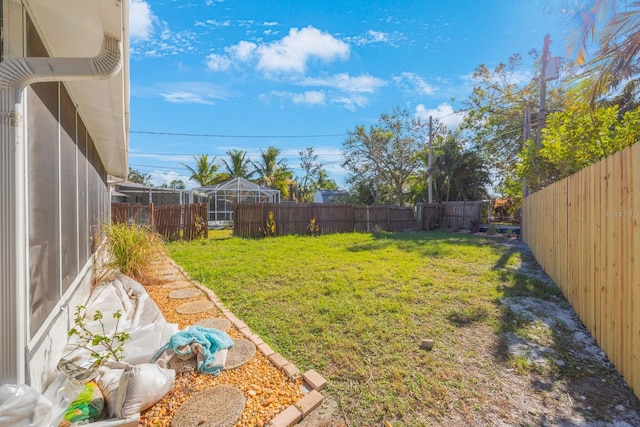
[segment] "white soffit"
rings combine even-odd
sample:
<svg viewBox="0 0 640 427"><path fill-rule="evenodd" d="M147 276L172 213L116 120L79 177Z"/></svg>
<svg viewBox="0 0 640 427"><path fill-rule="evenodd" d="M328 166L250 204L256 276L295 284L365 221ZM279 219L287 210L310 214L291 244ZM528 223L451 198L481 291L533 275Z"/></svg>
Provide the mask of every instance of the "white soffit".
<svg viewBox="0 0 640 427"><path fill-rule="evenodd" d="M122 42L123 58L123 69L110 79L67 82L66 84L83 120L88 128L108 174L124 178L127 172L129 121L129 81L128 0L24 0L25 5L49 52L51 57L95 57L100 50L105 34Z"/></svg>

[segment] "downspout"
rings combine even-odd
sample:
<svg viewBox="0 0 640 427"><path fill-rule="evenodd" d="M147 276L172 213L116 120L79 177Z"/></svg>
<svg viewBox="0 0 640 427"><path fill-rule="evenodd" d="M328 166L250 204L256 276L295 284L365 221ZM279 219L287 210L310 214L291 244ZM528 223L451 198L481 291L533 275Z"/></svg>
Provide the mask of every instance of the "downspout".
<svg viewBox="0 0 640 427"><path fill-rule="evenodd" d="M72 58L22 57L7 59L0 63L0 177L0 229L2 233L0 246L0 324L10 326L0 328L0 342L4 344L0 354L3 362L0 366L0 383L10 383L21 384L26 382L26 350L28 338L27 321L29 316L28 293L29 281L27 195L28 184L26 158L26 142L24 136L22 93L27 86L33 83L106 79L118 73L123 66L122 43L111 37L105 35L99 54L92 58Z"/></svg>

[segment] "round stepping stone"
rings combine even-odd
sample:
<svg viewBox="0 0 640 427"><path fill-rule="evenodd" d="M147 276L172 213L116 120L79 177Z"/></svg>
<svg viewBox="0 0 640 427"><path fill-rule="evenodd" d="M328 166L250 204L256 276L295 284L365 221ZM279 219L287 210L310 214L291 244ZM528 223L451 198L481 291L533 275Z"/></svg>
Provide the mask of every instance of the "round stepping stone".
<svg viewBox="0 0 640 427"><path fill-rule="evenodd" d="M238 389L234 387L223 385L218 386L197 393L183 403L173 417L171 423L171 427L230 427L234 426L241 416L245 406L245 398L242 392Z"/></svg>
<svg viewBox="0 0 640 427"><path fill-rule="evenodd" d="M191 298L202 295L201 291L197 289L179 289L173 291L169 294L169 298L174 299L182 299Z"/></svg>
<svg viewBox="0 0 640 427"><path fill-rule="evenodd" d="M207 300L199 300L197 301L189 302L181 305L176 308L176 311L180 314L193 314L201 312L212 309L216 306L211 301Z"/></svg>
<svg viewBox="0 0 640 427"><path fill-rule="evenodd" d="M248 362L256 353L256 345L250 341L243 339L233 339L234 345L228 350L227 357L224 369L227 370L236 368Z"/></svg>
<svg viewBox="0 0 640 427"><path fill-rule="evenodd" d="M189 282L183 281L178 281L174 282L168 283L162 286L163 289L167 289L172 290L184 288L190 286Z"/></svg>
<svg viewBox="0 0 640 427"><path fill-rule="evenodd" d="M202 326L206 328L210 328L217 329L223 332L225 332L229 330L231 326L231 322L225 318L209 318L197 322L196 325Z"/></svg>

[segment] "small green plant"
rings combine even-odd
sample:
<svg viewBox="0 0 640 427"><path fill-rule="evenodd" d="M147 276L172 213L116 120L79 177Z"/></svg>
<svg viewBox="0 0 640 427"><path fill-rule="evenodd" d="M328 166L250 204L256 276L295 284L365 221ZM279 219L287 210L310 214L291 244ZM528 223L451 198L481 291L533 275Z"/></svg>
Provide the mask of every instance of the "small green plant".
<svg viewBox="0 0 640 427"><path fill-rule="evenodd" d="M269 214L268 218L265 224L265 228L262 234L266 237L275 237L276 235L276 224L274 215L272 211L270 211Z"/></svg>
<svg viewBox="0 0 640 427"><path fill-rule="evenodd" d="M113 332L107 332L103 320L103 315L98 309L93 316L93 320L97 322L100 327L98 332L94 332L88 329L85 318L86 306L77 306L74 316L75 327L71 328L68 333L68 336L77 336L79 340L78 347L89 350L94 360L93 366L97 367L110 360L121 361L124 356L124 344L129 338L129 334L123 331L118 331L118 327L122 314L120 310L113 313L113 318L117 320Z"/></svg>
<svg viewBox="0 0 640 427"><path fill-rule="evenodd" d="M526 356L520 355L515 355L510 359L514 373L519 374L524 374L530 371L531 367L531 363L529 361Z"/></svg>
<svg viewBox="0 0 640 427"><path fill-rule="evenodd" d="M204 238L207 234L207 224L202 217L196 214L194 220L194 225L196 233L196 238Z"/></svg>
<svg viewBox="0 0 640 427"><path fill-rule="evenodd" d="M312 237L316 237L320 235L320 227L315 218L311 218L308 225L307 226L307 230L310 236Z"/></svg>
<svg viewBox="0 0 640 427"><path fill-rule="evenodd" d="M106 264L106 267L119 271L126 275L136 278L138 278L144 273L144 269L148 266L154 254L162 248L162 242L159 236L154 231L147 227L134 224L130 225L122 223L120 224L110 224L103 227L106 238L109 260Z"/></svg>

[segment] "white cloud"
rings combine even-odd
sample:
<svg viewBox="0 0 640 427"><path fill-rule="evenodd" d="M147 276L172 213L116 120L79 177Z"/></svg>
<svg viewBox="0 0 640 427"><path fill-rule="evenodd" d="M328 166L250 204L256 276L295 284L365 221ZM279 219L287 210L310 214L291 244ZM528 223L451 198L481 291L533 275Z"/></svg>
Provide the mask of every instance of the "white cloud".
<svg viewBox="0 0 640 427"><path fill-rule="evenodd" d="M383 43L393 47L397 47L397 42L406 39L406 36L398 32L389 33L372 30L368 30L365 34L361 35L346 37L345 40L352 45L357 46L361 46L379 43Z"/></svg>
<svg viewBox="0 0 640 427"><path fill-rule="evenodd" d="M156 171L149 172L151 184L156 187L160 187L164 184L170 185L171 181L176 181L181 180L185 185L185 189L192 189L199 186L199 184L190 180L190 177L185 175L181 175L177 172L173 171L166 172L162 172L158 170L154 170Z"/></svg>
<svg viewBox="0 0 640 427"><path fill-rule="evenodd" d="M368 99L364 96L356 94L352 94L348 96L335 97L330 101L334 103L340 104L346 109L353 112L358 108L362 108L368 105Z"/></svg>
<svg viewBox="0 0 640 427"><path fill-rule="evenodd" d="M294 94L293 98L293 102L296 104L321 105L325 104L325 100L326 96L325 96L324 92L318 91L307 91L301 94Z"/></svg>
<svg viewBox="0 0 640 427"><path fill-rule="evenodd" d="M252 58L257 47L255 43L244 41L240 41L238 44L226 47L225 51L234 58L244 62L248 61Z"/></svg>
<svg viewBox="0 0 640 427"><path fill-rule="evenodd" d="M211 54L207 56L206 64L208 68L213 71L225 71L229 69L231 65L231 61L228 57L216 54Z"/></svg>
<svg viewBox="0 0 640 427"><path fill-rule="evenodd" d="M195 104L214 105L213 100L204 97L199 94L191 92L183 91L178 91L174 92L164 93L159 94L164 98L164 100L170 103L181 104Z"/></svg>
<svg viewBox="0 0 640 427"><path fill-rule="evenodd" d="M336 88L349 93L373 93L378 89L387 85L387 82L381 79L365 74L355 77L350 77L348 73L341 73L332 76L321 78L306 78L297 83L302 86L316 86Z"/></svg>
<svg viewBox="0 0 640 427"><path fill-rule="evenodd" d="M348 45L340 40L311 26L299 30L295 28L291 28L288 35L278 41L257 47L257 53L259 57L258 68L270 72L296 72L301 73L306 70L307 62L312 58L317 58L328 62L337 59L345 59L349 56L350 50Z"/></svg>
<svg viewBox="0 0 640 427"><path fill-rule="evenodd" d="M201 21L196 21L194 26L198 26L203 27L209 26L218 28L219 27L229 27L232 23L228 20L222 21L218 21L214 19L207 19L209 20Z"/></svg>
<svg viewBox="0 0 640 427"><path fill-rule="evenodd" d="M393 79L396 83L399 86L410 93L420 96L433 94L434 88L426 82L423 78L419 76L414 73L408 72L403 72L398 76L394 76Z"/></svg>
<svg viewBox="0 0 640 427"><path fill-rule="evenodd" d="M301 93L297 93L273 90L266 94L261 94L259 98L266 102L269 102L271 98L278 98L287 100L291 100L295 104L304 104L312 106L319 105L324 105L326 102L326 96L324 92L318 91L308 91Z"/></svg>
<svg viewBox="0 0 640 427"><path fill-rule="evenodd" d="M147 89L138 89L138 95L149 96L159 96L168 102L178 104L192 104L214 105L215 101L226 98L226 92L215 85L207 82L189 81L181 82L159 83Z"/></svg>
<svg viewBox="0 0 640 427"><path fill-rule="evenodd" d="M155 18L148 3L143 0L132 0L130 4L129 23L130 37L133 39L148 39L152 33L153 27L152 25Z"/></svg>
<svg viewBox="0 0 640 427"><path fill-rule="evenodd" d="M464 117L464 113L460 112L455 112L451 106L445 103L441 103L436 109L427 109L422 103L415 107L415 115L423 120L428 120L430 116L438 120L449 128L453 128L459 125L462 121Z"/></svg>

